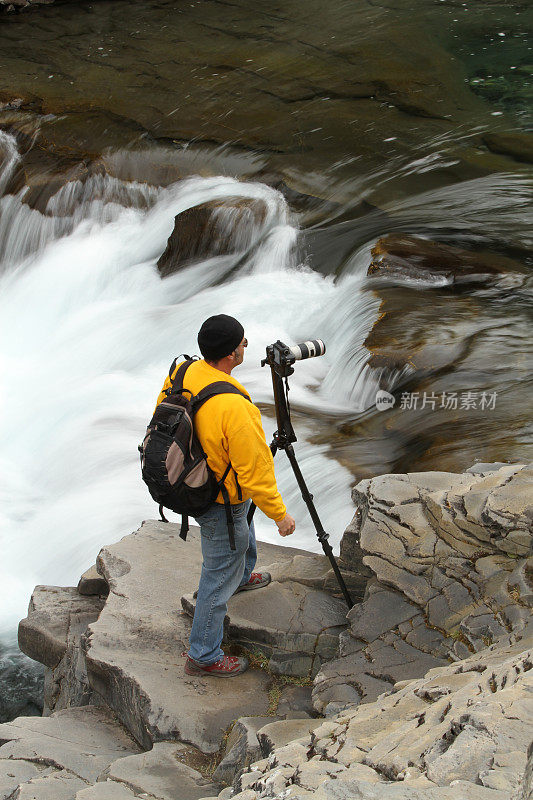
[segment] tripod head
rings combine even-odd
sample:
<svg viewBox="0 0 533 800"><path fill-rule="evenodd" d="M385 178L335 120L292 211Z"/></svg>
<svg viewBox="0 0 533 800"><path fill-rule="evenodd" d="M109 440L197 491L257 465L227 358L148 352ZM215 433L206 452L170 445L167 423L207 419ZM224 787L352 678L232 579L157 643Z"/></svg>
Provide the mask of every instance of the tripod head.
<svg viewBox="0 0 533 800"><path fill-rule="evenodd" d="M290 418L290 407L288 399L288 377L294 373L293 365L296 361L325 354L325 343L321 340L310 340L290 347L279 340L266 347L266 358L261 361L261 366L270 366L271 370L278 428L274 436L275 445L281 449L286 449L287 445L297 440ZM285 387L282 385L285 378Z"/></svg>

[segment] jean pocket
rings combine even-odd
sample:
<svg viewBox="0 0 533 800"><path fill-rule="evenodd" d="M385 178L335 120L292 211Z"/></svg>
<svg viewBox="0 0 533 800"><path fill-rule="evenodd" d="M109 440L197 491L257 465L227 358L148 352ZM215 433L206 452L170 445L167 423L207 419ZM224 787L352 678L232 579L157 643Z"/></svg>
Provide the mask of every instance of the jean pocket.
<svg viewBox="0 0 533 800"><path fill-rule="evenodd" d="M213 518L208 517L202 520L198 520L200 525L200 532L202 537L212 540L215 535L217 524L217 520Z"/></svg>

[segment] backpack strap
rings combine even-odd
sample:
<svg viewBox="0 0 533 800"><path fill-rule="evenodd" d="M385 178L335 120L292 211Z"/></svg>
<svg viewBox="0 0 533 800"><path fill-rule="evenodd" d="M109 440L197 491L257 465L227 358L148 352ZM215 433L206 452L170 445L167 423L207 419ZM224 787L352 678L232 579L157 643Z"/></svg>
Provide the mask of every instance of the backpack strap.
<svg viewBox="0 0 533 800"><path fill-rule="evenodd" d="M234 551L236 550L235 537L235 528L232 513L228 490L223 482L220 483L220 490L224 500L224 504L229 537L230 549ZM229 470L229 468L227 468L226 475Z"/></svg>
<svg viewBox="0 0 533 800"><path fill-rule="evenodd" d="M203 404L209 399L220 394L237 394L251 402L250 398L231 383L226 381L216 381L203 388L196 396L193 402L193 409L195 414Z"/></svg>
<svg viewBox="0 0 533 800"><path fill-rule="evenodd" d="M189 366L193 363L193 359L189 359L181 364L175 376L170 389L169 394L178 394L184 391L189 391L183 389L183 382L185 374ZM171 368L172 371L172 365Z"/></svg>

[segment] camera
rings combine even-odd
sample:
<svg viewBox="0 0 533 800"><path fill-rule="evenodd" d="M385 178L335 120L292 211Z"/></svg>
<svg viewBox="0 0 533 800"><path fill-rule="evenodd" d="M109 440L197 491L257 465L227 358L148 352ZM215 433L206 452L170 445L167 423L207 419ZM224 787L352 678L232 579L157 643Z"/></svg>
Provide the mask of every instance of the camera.
<svg viewBox="0 0 533 800"><path fill-rule="evenodd" d="M314 340L309 340L295 345L289 346L279 340L266 348L266 358L262 360L261 365L264 366L267 364L273 368L277 373L283 376L291 375L295 370L291 367L296 361L319 356L324 355L326 348L325 343L319 339Z"/></svg>

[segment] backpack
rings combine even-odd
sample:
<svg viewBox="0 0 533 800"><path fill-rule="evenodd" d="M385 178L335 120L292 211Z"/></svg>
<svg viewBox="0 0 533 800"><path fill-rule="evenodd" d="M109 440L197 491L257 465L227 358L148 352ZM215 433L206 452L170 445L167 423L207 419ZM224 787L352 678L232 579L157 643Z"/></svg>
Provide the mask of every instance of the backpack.
<svg viewBox="0 0 533 800"><path fill-rule="evenodd" d="M224 501L231 550L235 550L234 525L228 493L224 483L231 468L229 464L219 482L207 462L206 456L194 430L194 416L204 403L218 394L231 393L250 399L228 381L217 381L206 386L195 396L183 386L184 376L189 366L197 359L185 355L185 360L180 366L170 388L166 390L167 397L159 403L149 424L143 442L139 447L142 477L152 497L158 503L162 521L168 522L163 513L164 507L182 515L180 537L186 541L188 529L188 515L195 517L207 512L221 491ZM176 357L168 373L171 380L177 361Z"/></svg>

